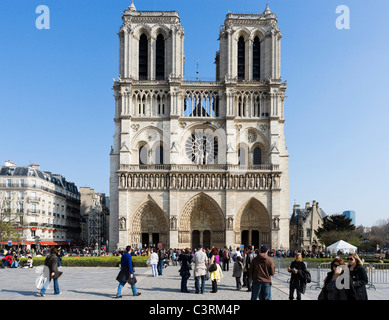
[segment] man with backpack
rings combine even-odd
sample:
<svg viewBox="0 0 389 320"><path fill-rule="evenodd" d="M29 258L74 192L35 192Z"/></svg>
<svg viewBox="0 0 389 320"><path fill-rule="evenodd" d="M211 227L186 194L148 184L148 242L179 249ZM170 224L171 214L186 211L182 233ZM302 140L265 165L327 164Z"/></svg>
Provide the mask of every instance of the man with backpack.
<svg viewBox="0 0 389 320"><path fill-rule="evenodd" d="M222 253L222 261L223 271L229 271L230 252L229 251L226 245Z"/></svg>

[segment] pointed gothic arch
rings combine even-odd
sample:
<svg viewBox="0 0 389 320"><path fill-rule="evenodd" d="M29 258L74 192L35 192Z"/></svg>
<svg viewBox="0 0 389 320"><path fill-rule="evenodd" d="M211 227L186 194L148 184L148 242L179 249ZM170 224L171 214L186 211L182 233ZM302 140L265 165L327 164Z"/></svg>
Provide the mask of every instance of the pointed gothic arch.
<svg viewBox="0 0 389 320"><path fill-rule="evenodd" d="M153 238L156 239L156 235L158 235L158 242L161 242L164 247L168 247L169 243L169 226L168 219L165 213L157 203L148 195L147 201L146 199L134 212L132 216L129 230L130 234L130 238L129 238L131 245L136 246L140 243L144 243L145 236L148 235L148 245L157 244L153 242Z"/></svg>
<svg viewBox="0 0 389 320"><path fill-rule="evenodd" d="M204 245L207 247L215 246L216 247L224 247L225 243L225 219L224 214L217 202L205 193L201 192L188 200L183 209L179 218L179 240L178 238L179 247L195 247L202 242L207 241ZM199 237L198 239L194 239L198 231Z"/></svg>
<svg viewBox="0 0 389 320"><path fill-rule="evenodd" d="M264 244L270 246L271 244L271 222L270 215L265 206L256 198L252 198L242 205L242 206L238 212L236 218L235 230L236 242L241 243L245 245L254 245L257 249L259 246Z"/></svg>

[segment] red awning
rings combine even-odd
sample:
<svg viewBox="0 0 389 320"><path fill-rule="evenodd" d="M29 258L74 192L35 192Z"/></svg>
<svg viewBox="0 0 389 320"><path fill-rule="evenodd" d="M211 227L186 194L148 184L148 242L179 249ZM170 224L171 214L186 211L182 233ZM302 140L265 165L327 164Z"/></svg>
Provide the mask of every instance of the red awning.
<svg viewBox="0 0 389 320"><path fill-rule="evenodd" d="M39 243L42 245L57 245L57 243L56 242L46 241L40 241Z"/></svg>
<svg viewBox="0 0 389 320"><path fill-rule="evenodd" d="M36 227L32 227L31 229L32 231L36 231L38 229Z"/></svg>

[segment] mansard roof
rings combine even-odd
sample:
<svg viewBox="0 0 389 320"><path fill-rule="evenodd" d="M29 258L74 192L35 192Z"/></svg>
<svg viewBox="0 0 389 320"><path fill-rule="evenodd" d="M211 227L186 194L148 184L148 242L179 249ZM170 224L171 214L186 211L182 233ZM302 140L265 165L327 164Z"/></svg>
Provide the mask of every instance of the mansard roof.
<svg viewBox="0 0 389 320"><path fill-rule="evenodd" d="M9 176L18 177L34 177L42 179L50 182L62 188L74 193L79 193L76 185L72 182L68 182L63 176L40 170L34 167L28 166L30 167L22 166L2 166L0 169L0 177L11 177Z"/></svg>

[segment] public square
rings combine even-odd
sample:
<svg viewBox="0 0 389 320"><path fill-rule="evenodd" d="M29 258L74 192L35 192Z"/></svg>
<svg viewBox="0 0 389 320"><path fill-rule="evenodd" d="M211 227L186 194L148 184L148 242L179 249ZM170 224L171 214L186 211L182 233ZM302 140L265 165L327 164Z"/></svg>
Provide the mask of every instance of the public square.
<svg viewBox="0 0 389 320"><path fill-rule="evenodd" d="M39 266L31 269L15 268L0 269L0 300L116 300L115 297L118 284L116 277L120 268L84 267L61 267L60 269L63 273L59 280L61 295L54 295L52 283L47 291L45 297L41 297L35 287L35 280L39 274ZM121 300L150 300L154 301L173 300L213 300L234 301L250 300L251 294L244 288L238 291L235 287L235 280L232 276L232 264L230 264L230 270L223 272L223 277L218 286L218 293L211 293L211 280L206 281L205 294L195 294L193 272L191 277L188 281L188 288L191 293L180 293L180 286L181 278L178 273L179 266L170 266L164 269L162 276L154 278L149 267L136 268L137 288L141 295L134 298L128 284L123 290ZM272 300L288 300L289 292L288 276L285 269L272 278ZM389 284L377 284L375 289L367 289L369 300L389 300ZM315 287L315 283L309 283L306 291L301 300L317 300L320 290ZM316 270L312 269L311 273L314 280Z"/></svg>

